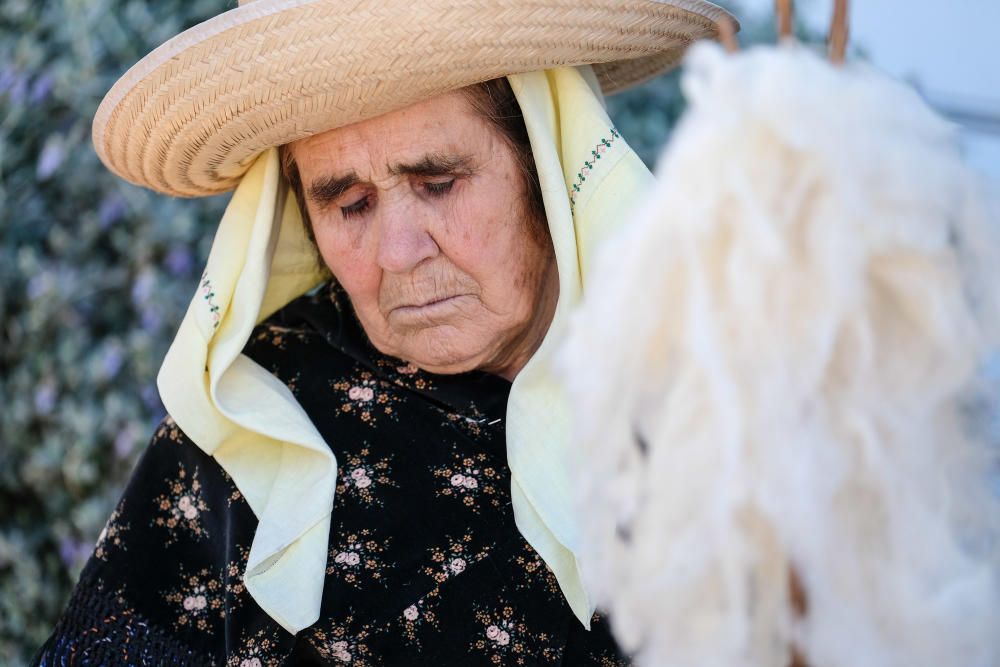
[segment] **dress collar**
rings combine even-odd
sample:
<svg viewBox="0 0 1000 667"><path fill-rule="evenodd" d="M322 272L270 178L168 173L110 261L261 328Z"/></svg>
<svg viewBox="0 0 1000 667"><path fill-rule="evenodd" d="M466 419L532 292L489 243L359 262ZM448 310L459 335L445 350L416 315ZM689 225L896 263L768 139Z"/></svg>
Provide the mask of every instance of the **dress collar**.
<svg viewBox="0 0 1000 667"><path fill-rule="evenodd" d="M473 371L456 374L435 374L420 369L410 362L381 353L372 344L360 324L347 294L336 280L331 279L301 300L303 311L295 314L305 319L328 343L371 371L378 379L419 395L444 411L485 427L503 423L511 383L498 375L480 371Z"/></svg>

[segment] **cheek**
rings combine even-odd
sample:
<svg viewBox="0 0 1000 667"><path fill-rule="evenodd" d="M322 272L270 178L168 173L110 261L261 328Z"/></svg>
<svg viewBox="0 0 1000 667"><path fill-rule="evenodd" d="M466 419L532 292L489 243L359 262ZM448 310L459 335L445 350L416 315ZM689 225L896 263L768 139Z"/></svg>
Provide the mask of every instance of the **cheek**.
<svg viewBox="0 0 1000 667"><path fill-rule="evenodd" d="M520 245L525 240L518 232L524 226L519 202L506 191L502 182L499 187L480 188L464 197L448 208L446 216L448 248L446 252L455 263L475 276L482 278L492 278L500 266L514 262L523 251Z"/></svg>
<svg viewBox="0 0 1000 667"><path fill-rule="evenodd" d="M347 233L340 230L313 228L317 246L327 266L336 279L350 296L357 309L367 309L377 304L380 276L376 263L367 248L361 233Z"/></svg>

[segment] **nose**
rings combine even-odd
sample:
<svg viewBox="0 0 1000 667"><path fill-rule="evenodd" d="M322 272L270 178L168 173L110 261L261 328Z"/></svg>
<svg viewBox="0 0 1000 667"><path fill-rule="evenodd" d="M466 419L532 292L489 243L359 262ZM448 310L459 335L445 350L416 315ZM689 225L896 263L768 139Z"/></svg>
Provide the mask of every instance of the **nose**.
<svg viewBox="0 0 1000 667"><path fill-rule="evenodd" d="M378 225L378 247L376 261L383 270L393 273L407 273L425 260L439 254L439 248L430 231L430 215L420 207L411 202L396 200L384 202L378 209L376 224Z"/></svg>

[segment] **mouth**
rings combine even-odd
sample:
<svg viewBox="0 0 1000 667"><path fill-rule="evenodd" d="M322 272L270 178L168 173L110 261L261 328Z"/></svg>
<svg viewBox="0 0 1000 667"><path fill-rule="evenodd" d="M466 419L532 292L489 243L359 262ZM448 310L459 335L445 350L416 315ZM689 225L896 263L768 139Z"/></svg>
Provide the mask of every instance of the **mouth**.
<svg viewBox="0 0 1000 667"><path fill-rule="evenodd" d="M402 324L408 324L431 323L436 320L452 315L470 295L464 294L459 294L434 299L418 304L406 304L394 307L388 312L388 317Z"/></svg>

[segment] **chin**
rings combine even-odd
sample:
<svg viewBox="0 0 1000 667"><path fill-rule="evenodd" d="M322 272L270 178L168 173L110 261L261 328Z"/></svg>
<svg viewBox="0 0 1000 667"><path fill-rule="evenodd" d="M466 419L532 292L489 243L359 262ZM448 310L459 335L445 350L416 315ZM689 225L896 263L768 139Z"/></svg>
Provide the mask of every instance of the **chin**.
<svg viewBox="0 0 1000 667"><path fill-rule="evenodd" d="M450 336L425 336L427 332L423 334L410 335L406 346L398 351L388 353L412 363L424 371L439 374L454 374L471 371L481 367L487 361L483 345L471 346L463 341L450 340Z"/></svg>
<svg viewBox="0 0 1000 667"><path fill-rule="evenodd" d="M477 356L470 357L462 356L432 356L416 354L397 355L423 370L435 374L458 374L478 369L483 365L481 359Z"/></svg>

